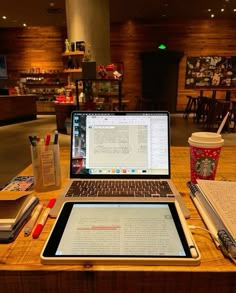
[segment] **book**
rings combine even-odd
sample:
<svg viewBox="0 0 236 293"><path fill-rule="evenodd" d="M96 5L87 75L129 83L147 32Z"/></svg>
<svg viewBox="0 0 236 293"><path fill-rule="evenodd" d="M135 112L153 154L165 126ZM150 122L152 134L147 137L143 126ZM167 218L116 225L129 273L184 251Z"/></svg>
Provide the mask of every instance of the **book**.
<svg viewBox="0 0 236 293"><path fill-rule="evenodd" d="M34 177L29 175L20 175L13 178L13 179L4 186L2 190L15 191L22 191L31 190L33 186L34 182Z"/></svg>
<svg viewBox="0 0 236 293"><path fill-rule="evenodd" d="M37 204L38 204L39 200L37 197L36 199L31 205L23 214L20 218L19 221L15 224L11 230L0 230L0 243L9 243L15 240L15 239L22 229L23 227L30 217L33 211Z"/></svg>
<svg viewBox="0 0 236 293"><path fill-rule="evenodd" d="M6 191L2 190L1 192L0 190L0 230L11 230L21 218L24 214L31 206L37 199L36 197L32 195L32 191Z"/></svg>

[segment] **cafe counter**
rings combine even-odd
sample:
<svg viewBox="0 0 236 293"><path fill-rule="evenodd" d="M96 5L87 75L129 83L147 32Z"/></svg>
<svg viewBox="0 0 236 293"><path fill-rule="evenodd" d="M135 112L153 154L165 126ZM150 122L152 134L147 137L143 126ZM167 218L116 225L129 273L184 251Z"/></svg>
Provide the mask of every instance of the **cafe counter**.
<svg viewBox="0 0 236 293"><path fill-rule="evenodd" d="M37 119L36 99L36 95L0 95L0 125L4 125L17 122Z"/></svg>

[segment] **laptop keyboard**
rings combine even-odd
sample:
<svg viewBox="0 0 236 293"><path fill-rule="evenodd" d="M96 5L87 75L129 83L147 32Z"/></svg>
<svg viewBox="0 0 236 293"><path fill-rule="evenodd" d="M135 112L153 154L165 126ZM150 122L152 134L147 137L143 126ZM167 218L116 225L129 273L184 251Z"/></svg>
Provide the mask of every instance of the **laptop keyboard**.
<svg viewBox="0 0 236 293"><path fill-rule="evenodd" d="M127 180L122 181L114 180L108 180L104 181L98 180L90 180L86 181L73 181L66 195L68 197L90 197L107 196L142 197L174 197L171 189L167 181L156 181L154 180L150 181L140 180L142 181L132 180Z"/></svg>

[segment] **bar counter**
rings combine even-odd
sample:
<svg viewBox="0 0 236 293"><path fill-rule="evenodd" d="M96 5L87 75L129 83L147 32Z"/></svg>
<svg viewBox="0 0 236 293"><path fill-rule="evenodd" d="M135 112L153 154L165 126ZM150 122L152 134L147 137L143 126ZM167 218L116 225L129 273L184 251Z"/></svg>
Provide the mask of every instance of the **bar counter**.
<svg viewBox="0 0 236 293"><path fill-rule="evenodd" d="M193 234L202 256L201 263L199 266L156 266L106 265L108 266L98 265L87 267L80 265L42 265L40 262L40 253L55 220L49 218L39 238L25 237L22 230L15 241L9 244L0 244L0 283L5 292L46 292L82 292L86 293L91 292L126 292L130 293L135 292L202 292L235 292L236 288L236 265L232 264L231 261L224 257L221 251L217 250L210 236L207 232L195 229ZM200 217L189 196L189 191L185 183L189 180L189 147L171 147L171 156L172 178L177 188L180 192L187 206L190 210L191 216L187 221L189 225L205 227ZM236 181L236 156L232 155L236 152L236 147L223 147L218 167L217 180L225 179L229 180ZM69 162L68 164L69 152L68 148L61 148L61 161L63 184L64 185L68 174ZM58 195L58 191L38 193L41 202L44 204L51 198ZM32 174L32 169L29 165L21 174L27 175Z"/></svg>
<svg viewBox="0 0 236 293"><path fill-rule="evenodd" d="M36 95L0 95L0 125L4 125L17 122L37 119L36 99Z"/></svg>

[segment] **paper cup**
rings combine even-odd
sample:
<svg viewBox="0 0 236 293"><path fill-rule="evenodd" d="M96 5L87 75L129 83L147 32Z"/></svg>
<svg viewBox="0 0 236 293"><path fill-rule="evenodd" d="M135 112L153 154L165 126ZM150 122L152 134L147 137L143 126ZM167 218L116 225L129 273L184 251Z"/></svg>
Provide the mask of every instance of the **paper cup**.
<svg viewBox="0 0 236 293"><path fill-rule="evenodd" d="M224 142L220 134L216 133L208 132L196 132L191 135L188 140L190 147L190 166L191 182L195 184L197 179L215 180L215 177L218 163L222 146L223 146Z"/></svg>

